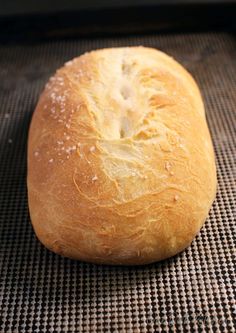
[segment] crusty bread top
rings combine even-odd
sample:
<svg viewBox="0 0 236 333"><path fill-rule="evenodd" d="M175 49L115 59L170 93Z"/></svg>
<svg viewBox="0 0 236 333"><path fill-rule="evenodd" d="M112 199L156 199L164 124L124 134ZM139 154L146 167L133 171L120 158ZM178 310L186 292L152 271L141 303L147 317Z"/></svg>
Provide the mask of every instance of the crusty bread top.
<svg viewBox="0 0 236 333"><path fill-rule="evenodd" d="M28 160L28 181L30 212L33 224L37 235L46 246L67 256L96 262L117 263L141 263L155 261L172 255L180 251L189 244L205 220L215 195L216 187L216 176L213 149L206 122L204 108L198 87L188 72L180 65L164 53L153 49L140 47L98 50L85 54L65 64L49 81L40 99L33 117L29 137Z"/></svg>

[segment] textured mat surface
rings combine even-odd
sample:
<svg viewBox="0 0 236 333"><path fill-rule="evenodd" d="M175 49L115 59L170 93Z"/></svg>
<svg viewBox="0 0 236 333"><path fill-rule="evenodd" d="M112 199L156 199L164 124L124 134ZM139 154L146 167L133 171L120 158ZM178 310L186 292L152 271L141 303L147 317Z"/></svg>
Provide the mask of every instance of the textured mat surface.
<svg viewBox="0 0 236 333"><path fill-rule="evenodd" d="M222 33L216 34L201 33L181 35L152 35L116 38L50 41L31 44L1 45L0 50L0 270L0 332L20 333L27 332L137 332L235 332L235 221L236 205L235 201L236 111L236 36ZM125 45L144 45L158 48L172 55L190 71L199 83L205 102L208 121L212 136L216 153L218 173L218 195L208 219L198 236L189 248L179 255L169 260L143 267L116 267L98 266L74 261L60 257L46 250L35 238L28 216L26 182L26 147L29 122L40 92L50 75L66 61L84 52L95 48L121 46Z"/></svg>

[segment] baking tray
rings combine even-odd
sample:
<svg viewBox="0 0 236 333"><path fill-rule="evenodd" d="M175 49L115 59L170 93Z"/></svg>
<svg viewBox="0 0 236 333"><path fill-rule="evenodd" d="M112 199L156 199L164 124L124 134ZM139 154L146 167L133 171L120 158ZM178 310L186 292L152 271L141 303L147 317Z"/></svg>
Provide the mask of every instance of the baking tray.
<svg viewBox="0 0 236 333"><path fill-rule="evenodd" d="M0 333L49 332L101 332L132 332L136 333L157 332L235 332L235 207L235 180L236 132L235 127L236 111L236 40L233 32L218 32L132 34L123 36L91 37L79 37L54 39L49 37L45 40L33 40L1 43L0 48L0 258ZM168 260L142 267L118 267L94 265L68 259L54 254L41 245L34 235L28 213L26 179L26 148L29 123L40 93L48 79L64 62L89 50L106 47L127 46L142 45L160 49L174 57L190 71L198 82L205 102L207 118L215 148L218 176L218 194L205 225L190 247L178 255Z"/></svg>

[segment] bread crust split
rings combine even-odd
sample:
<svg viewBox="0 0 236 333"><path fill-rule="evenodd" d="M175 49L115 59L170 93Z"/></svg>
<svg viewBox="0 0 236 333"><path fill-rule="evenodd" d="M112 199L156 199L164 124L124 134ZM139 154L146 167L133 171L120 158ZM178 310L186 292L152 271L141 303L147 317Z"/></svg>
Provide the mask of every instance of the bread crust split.
<svg viewBox="0 0 236 333"><path fill-rule="evenodd" d="M40 241L49 249L64 256L94 263L131 265L151 263L170 257L185 249L193 240L206 219L216 193L216 172L213 148L206 121L202 99L197 85L189 73L172 58L157 50L143 47L129 47L104 49L87 53L65 64L48 82L39 100L31 122L28 143L28 195L30 215L35 232Z"/></svg>

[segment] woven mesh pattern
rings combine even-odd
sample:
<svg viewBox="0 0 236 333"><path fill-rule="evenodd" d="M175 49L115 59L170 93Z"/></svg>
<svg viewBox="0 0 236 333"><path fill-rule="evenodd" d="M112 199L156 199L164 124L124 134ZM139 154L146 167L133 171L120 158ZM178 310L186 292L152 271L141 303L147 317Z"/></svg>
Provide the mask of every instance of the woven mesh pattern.
<svg viewBox="0 0 236 333"><path fill-rule="evenodd" d="M136 333L157 332L235 332L234 255L235 220L235 179L236 133L235 129L236 107L236 40L234 36L226 33L202 33L194 34L132 36L119 38L79 39L41 42L33 44L0 45L0 262L0 332L20 333L27 332L101 332L132 332ZM218 195L207 221L199 234L188 249L177 256L163 262L141 267L116 267L100 266L73 261L56 255L45 249L35 237L29 219L27 204L26 173L26 147L29 122L40 92L49 76L66 61L86 51L97 48L121 46L125 45L144 45L158 48L172 55L192 73L200 85L205 101L208 121L215 147L218 171Z"/></svg>

